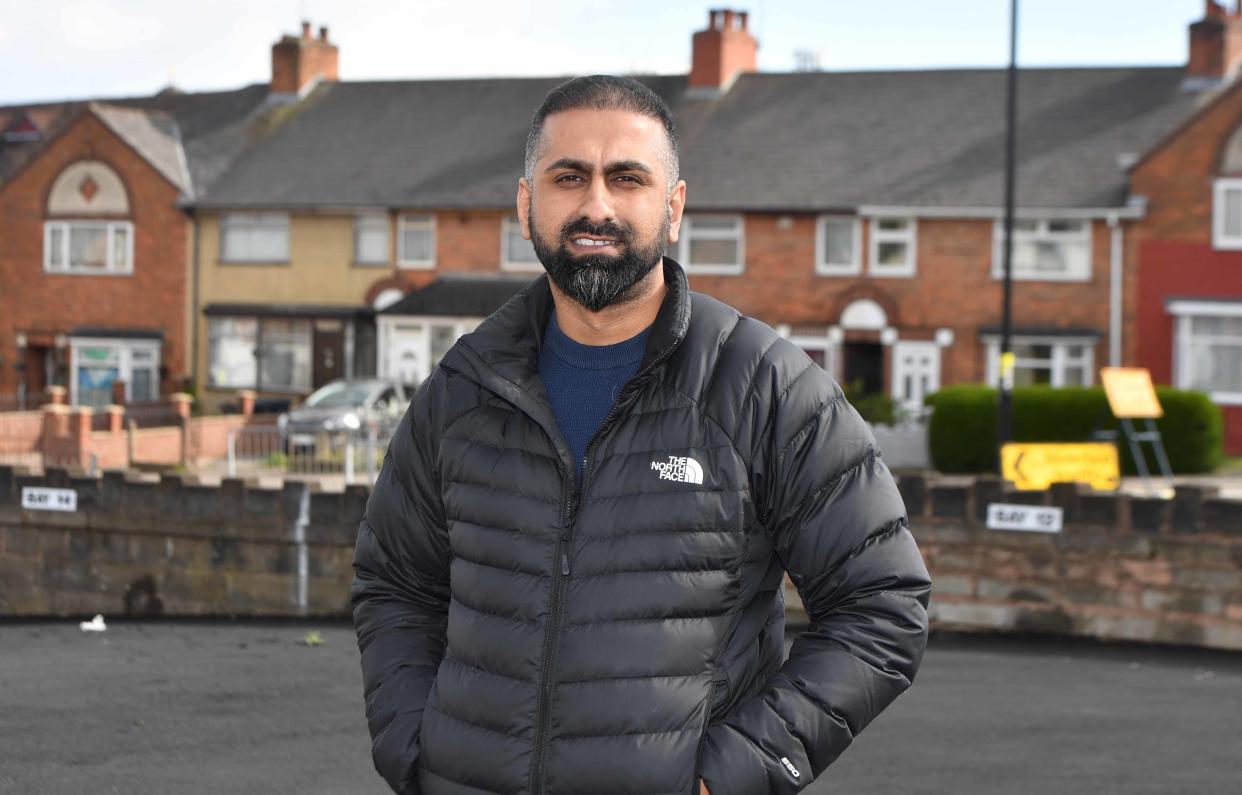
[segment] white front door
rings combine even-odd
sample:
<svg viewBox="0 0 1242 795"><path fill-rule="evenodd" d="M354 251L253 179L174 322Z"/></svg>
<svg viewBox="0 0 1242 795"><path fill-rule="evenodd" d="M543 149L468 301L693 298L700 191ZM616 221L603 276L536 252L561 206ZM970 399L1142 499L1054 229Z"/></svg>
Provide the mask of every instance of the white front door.
<svg viewBox="0 0 1242 795"><path fill-rule="evenodd" d="M892 380L893 398L911 413L919 414L923 413L923 400L925 396L938 390L940 379L940 348L934 341L897 341L893 347L893 376Z"/></svg>
<svg viewBox="0 0 1242 795"><path fill-rule="evenodd" d="M389 333L383 359L386 366L380 376L396 379L406 384L418 385L430 371L429 342L426 325L422 323L407 323L395 322L388 326Z"/></svg>

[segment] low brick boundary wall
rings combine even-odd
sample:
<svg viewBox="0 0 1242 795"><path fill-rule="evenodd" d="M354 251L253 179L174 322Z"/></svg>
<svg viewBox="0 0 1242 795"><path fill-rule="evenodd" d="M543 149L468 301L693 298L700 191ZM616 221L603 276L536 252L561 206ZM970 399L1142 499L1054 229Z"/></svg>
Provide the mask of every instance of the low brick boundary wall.
<svg viewBox="0 0 1242 795"><path fill-rule="evenodd" d="M69 615L347 615L355 535L369 492L365 486L350 487L343 493L316 493L301 483L289 482L279 489L250 488L240 480L226 480L218 487L189 485L179 476L163 475L158 482L138 482L119 472L107 472L101 478L75 477L55 468L39 478L0 465L0 616ZM69 487L77 493L77 512L21 510L23 486Z"/></svg>
<svg viewBox="0 0 1242 795"><path fill-rule="evenodd" d="M342 493L322 493L294 481L278 489L253 488L238 480L226 480L218 487L196 486L166 474L157 482L140 482L115 471L98 478L80 478L58 469L38 478L0 465L0 616L133 615L347 615L355 534L369 494L367 486L351 486ZM917 472L897 476L913 530L934 579L930 611L934 629L1034 632L1242 649L1242 501L1222 499L1205 487L1178 487L1172 500L1095 492L1063 483L1046 492L1015 492L997 478L978 478L967 484L942 483ZM1058 534L987 529L987 505L996 502L1056 506L1064 511L1064 528ZM71 487L77 494L77 512L21 510L23 486ZM796 593L786 585L791 621L806 620Z"/></svg>
<svg viewBox="0 0 1242 795"><path fill-rule="evenodd" d="M1016 492L998 478L979 478L966 485L948 485L919 474L904 474L898 480L914 532L934 581L930 609L933 627L960 630L1021 631L1085 636L1103 639L1162 642L1242 650L1242 501L1219 498L1214 488L1178 485L1171 499L1098 492L1076 484L1056 484L1045 492ZM1063 510L1064 527L1059 533L994 530L986 527L987 506L992 503L1056 506Z"/></svg>

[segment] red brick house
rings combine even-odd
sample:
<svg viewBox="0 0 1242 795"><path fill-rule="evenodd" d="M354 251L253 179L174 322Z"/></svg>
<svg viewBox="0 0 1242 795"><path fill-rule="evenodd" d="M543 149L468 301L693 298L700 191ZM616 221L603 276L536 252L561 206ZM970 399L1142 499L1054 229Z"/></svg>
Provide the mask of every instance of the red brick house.
<svg viewBox="0 0 1242 795"><path fill-rule="evenodd" d="M1209 87L1208 101L1150 150L1131 170L1131 191L1145 201L1145 214L1134 226L1128 269L1132 274L1138 346L1135 363L1151 369L1154 381L1207 391L1224 412L1227 452L1242 453L1242 81L1235 80L1242 60L1242 9L1227 10L1208 0L1205 18L1192 27L1189 78Z"/></svg>

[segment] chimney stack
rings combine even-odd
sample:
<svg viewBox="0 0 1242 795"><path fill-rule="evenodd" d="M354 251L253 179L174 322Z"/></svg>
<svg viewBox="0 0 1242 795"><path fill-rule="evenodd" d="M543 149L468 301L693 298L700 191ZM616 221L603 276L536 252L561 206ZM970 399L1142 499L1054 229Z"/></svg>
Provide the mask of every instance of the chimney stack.
<svg viewBox="0 0 1242 795"><path fill-rule="evenodd" d="M1215 0L1205 0L1204 18L1189 25L1189 57L1186 70L1187 78L1212 80L1233 79L1242 61L1242 0L1235 0L1233 11L1229 11Z"/></svg>
<svg viewBox="0 0 1242 795"><path fill-rule="evenodd" d="M726 92L740 73L756 71L758 43L748 30L748 12L728 9L714 9L709 12L708 29L694 33L692 43L692 66L688 84L690 89Z"/></svg>
<svg viewBox="0 0 1242 795"><path fill-rule="evenodd" d="M301 36L285 35L271 47L272 71L270 90L272 94L302 96L320 80L334 81L338 79L338 48L328 40L328 26L319 27L319 39L313 38L311 22L302 21Z"/></svg>

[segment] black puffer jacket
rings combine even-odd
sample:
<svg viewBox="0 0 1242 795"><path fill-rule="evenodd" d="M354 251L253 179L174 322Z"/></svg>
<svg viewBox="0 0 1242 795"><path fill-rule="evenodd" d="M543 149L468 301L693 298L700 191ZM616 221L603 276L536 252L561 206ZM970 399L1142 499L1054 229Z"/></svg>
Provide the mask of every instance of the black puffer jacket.
<svg viewBox="0 0 1242 795"><path fill-rule="evenodd" d="M714 795L793 793L808 785L883 708L912 683L926 644L929 577L908 527L903 503L868 428L827 373L772 329L707 296L690 292L680 265L664 260L667 294L652 330L643 362L588 447L580 490L575 485L575 463L558 429L537 369L537 353L553 301L543 275L457 343L420 388L391 443L358 533L351 593L375 767L396 792L430 795L506 794L679 795L695 792L701 775ZM812 623L782 666L785 569L806 603Z"/></svg>

